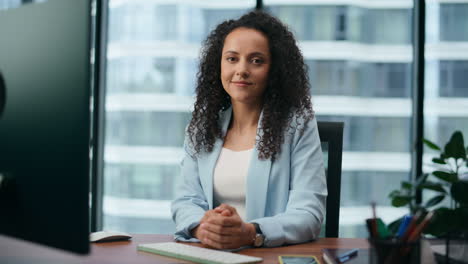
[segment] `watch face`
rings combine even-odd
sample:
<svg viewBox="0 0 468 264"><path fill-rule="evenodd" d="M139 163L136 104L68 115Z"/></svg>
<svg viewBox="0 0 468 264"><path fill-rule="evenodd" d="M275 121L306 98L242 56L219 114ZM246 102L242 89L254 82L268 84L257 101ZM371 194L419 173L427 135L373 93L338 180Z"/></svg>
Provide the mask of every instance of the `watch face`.
<svg viewBox="0 0 468 264"><path fill-rule="evenodd" d="M259 247L263 246L264 240L264 236L260 234L256 234L254 245L255 247Z"/></svg>

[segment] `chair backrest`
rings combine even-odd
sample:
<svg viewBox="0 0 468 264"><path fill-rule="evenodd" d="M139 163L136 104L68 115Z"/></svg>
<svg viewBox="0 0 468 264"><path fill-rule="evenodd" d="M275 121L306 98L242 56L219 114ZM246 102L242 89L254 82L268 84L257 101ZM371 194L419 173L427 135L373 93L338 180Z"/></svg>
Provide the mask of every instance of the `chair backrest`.
<svg viewBox="0 0 468 264"><path fill-rule="evenodd" d="M343 134L344 122L332 122L318 121L318 129L324 155L328 194L326 204L325 233L325 237L338 237L339 229L340 194L341 188L342 157L343 147Z"/></svg>

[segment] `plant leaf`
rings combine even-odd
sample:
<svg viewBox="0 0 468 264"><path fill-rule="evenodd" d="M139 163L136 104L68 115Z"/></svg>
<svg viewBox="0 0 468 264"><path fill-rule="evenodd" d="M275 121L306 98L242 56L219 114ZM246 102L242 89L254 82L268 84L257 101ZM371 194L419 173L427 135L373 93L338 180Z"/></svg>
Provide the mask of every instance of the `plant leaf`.
<svg viewBox="0 0 468 264"><path fill-rule="evenodd" d="M392 198L401 194L400 191L401 190L394 190L387 196L392 199L394 199Z"/></svg>
<svg viewBox="0 0 468 264"><path fill-rule="evenodd" d="M402 181L401 183L401 187L404 189L411 190L412 186L413 186L412 183L411 183L407 181Z"/></svg>
<svg viewBox="0 0 468 264"><path fill-rule="evenodd" d="M434 210L435 214L429 225L423 232L426 234L430 234L435 236L439 236L439 237L445 234L453 228L453 210L450 209L445 207L441 207Z"/></svg>
<svg viewBox="0 0 468 264"><path fill-rule="evenodd" d="M440 195L436 196L430 199L426 202L425 207L431 207L438 204L439 203L445 198L445 195Z"/></svg>
<svg viewBox="0 0 468 264"><path fill-rule="evenodd" d="M410 203L411 199L413 198L412 196L404 195L397 195L393 197L391 202L393 207L402 207Z"/></svg>
<svg viewBox="0 0 468 264"><path fill-rule="evenodd" d="M416 187L417 187L426 181L426 180L429 175L430 174L426 173L416 179Z"/></svg>
<svg viewBox="0 0 468 264"><path fill-rule="evenodd" d="M445 160L438 158L434 158L433 157L432 162L439 164L446 164Z"/></svg>
<svg viewBox="0 0 468 264"><path fill-rule="evenodd" d="M448 143L445 145L444 152L447 156L452 157L456 159L463 158L461 159L466 159L466 152L463 138L463 134L459 131L455 131L452 135Z"/></svg>
<svg viewBox="0 0 468 264"><path fill-rule="evenodd" d="M442 171L434 171L432 174L438 178L445 181L452 183L458 180L458 175L455 173L450 173Z"/></svg>
<svg viewBox="0 0 468 264"><path fill-rule="evenodd" d="M434 150L441 151L441 148L439 146L432 142L426 139L423 139L423 143L430 148Z"/></svg>
<svg viewBox="0 0 468 264"><path fill-rule="evenodd" d="M464 180L462 181L458 181L453 183L451 187L451 194L454 200L462 204L468 205L468 181Z"/></svg>
<svg viewBox="0 0 468 264"><path fill-rule="evenodd" d="M433 182L431 182L428 181L417 187L420 189L427 189L443 193L447 193L445 189L444 189L442 184Z"/></svg>

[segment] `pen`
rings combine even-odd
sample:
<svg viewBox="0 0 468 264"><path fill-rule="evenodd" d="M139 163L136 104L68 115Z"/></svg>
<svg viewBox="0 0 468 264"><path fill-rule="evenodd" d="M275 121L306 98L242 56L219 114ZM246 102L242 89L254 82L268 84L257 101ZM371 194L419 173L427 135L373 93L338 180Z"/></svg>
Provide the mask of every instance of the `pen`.
<svg viewBox="0 0 468 264"><path fill-rule="evenodd" d="M353 257L357 255L358 251L358 249L354 249L347 251L337 257L336 259L338 262L339 263L343 263L347 261Z"/></svg>

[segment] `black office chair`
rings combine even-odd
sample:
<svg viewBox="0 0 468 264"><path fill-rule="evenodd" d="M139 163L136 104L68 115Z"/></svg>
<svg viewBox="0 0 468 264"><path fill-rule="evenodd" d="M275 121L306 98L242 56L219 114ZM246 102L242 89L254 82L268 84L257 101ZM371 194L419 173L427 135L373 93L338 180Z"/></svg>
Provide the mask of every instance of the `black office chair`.
<svg viewBox="0 0 468 264"><path fill-rule="evenodd" d="M338 237L339 225L340 196L341 186L342 157L343 147L343 134L344 122L331 122L319 121L318 126L319 134L322 145L322 150L324 153L325 170L327 179L327 184L328 194L326 204L325 232L323 228L320 236L331 237Z"/></svg>

